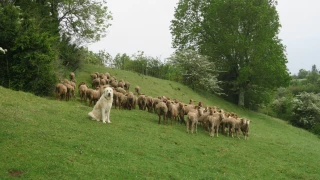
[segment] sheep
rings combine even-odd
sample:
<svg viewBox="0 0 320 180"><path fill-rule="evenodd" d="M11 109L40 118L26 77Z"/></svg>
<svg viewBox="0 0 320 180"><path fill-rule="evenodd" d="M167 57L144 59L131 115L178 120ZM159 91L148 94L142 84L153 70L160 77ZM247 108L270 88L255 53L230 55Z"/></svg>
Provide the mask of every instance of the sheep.
<svg viewBox="0 0 320 180"><path fill-rule="evenodd" d="M153 97L149 96L146 96L146 106L148 110L148 112L152 112L153 110Z"/></svg>
<svg viewBox="0 0 320 180"><path fill-rule="evenodd" d="M139 95L140 95L140 87L138 86L136 86L135 89L136 94Z"/></svg>
<svg viewBox="0 0 320 180"><path fill-rule="evenodd" d="M89 76L91 76L91 80L93 80L97 78L97 75L94 73Z"/></svg>
<svg viewBox="0 0 320 180"><path fill-rule="evenodd" d="M134 103L135 99L134 94L131 92L129 92L127 96L127 102L128 108L129 110L134 109L135 109L134 105L135 107L135 101Z"/></svg>
<svg viewBox="0 0 320 180"><path fill-rule="evenodd" d="M110 80L111 75L110 77L110 73L106 72L105 74L108 80L109 78Z"/></svg>
<svg viewBox="0 0 320 180"><path fill-rule="evenodd" d="M223 111L222 113L217 113L215 108L211 108L210 111L210 113L208 117L207 117L210 129L209 128L209 133L211 137L214 137L214 131L216 131L216 134L218 138L218 133L220 124L223 118L224 120L224 117L225 119Z"/></svg>
<svg viewBox="0 0 320 180"><path fill-rule="evenodd" d="M116 109L118 106L118 110L120 107L120 103L119 105L120 97L122 93L118 92L114 90L113 93L113 103Z"/></svg>
<svg viewBox="0 0 320 180"><path fill-rule="evenodd" d="M138 98L138 105L140 110L146 110L146 96L144 95L140 95Z"/></svg>
<svg viewBox="0 0 320 180"><path fill-rule="evenodd" d="M176 120L177 121L179 113L178 111L179 105L180 104L173 104L172 102L168 101L166 103L168 110L168 117L170 117L171 121L171 126L172 124L172 120Z"/></svg>
<svg viewBox="0 0 320 180"><path fill-rule="evenodd" d="M160 101L160 99L158 98L153 98L153 108L155 113L156 111L156 106Z"/></svg>
<svg viewBox="0 0 320 180"><path fill-rule="evenodd" d="M96 88L96 87L100 86L100 78L96 78L92 80L92 88Z"/></svg>
<svg viewBox="0 0 320 180"><path fill-rule="evenodd" d="M96 89L98 90L93 90L90 92L90 96L89 100L90 98L90 103L89 105L90 107L93 101L93 107L100 98L101 94L100 93L100 89Z"/></svg>
<svg viewBox="0 0 320 180"><path fill-rule="evenodd" d="M86 93L88 89L88 86L83 82L81 82L78 87L78 91L80 96L81 102L83 99L85 103L87 101L87 97Z"/></svg>
<svg viewBox="0 0 320 180"><path fill-rule="evenodd" d="M118 87L115 89L117 92L121 92L122 94L126 94L127 93L126 90L122 89L124 88Z"/></svg>
<svg viewBox="0 0 320 180"><path fill-rule="evenodd" d="M191 129L191 133L193 134L193 132L197 133L197 125L199 117L203 114L202 113L199 106L195 106L195 110L190 111L187 115L188 117L186 122L187 132L188 133L189 133L189 129ZM190 125L191 123L191 127Z"/></svg>
<svg viewBox="0 0 320 180"><path fill-rule="evenodd" d="M244 123L241 127L241 130L245 138L246 141L248 137L249 127L250 122L251 122L253 121L246 119L244 119Z"/></svg>
<svg viewBox="0 0 320 180"><path fill-rule="evenodd" d="M63 96L64 97L66 101L67 99L66 100L67 96L67 87L64 85L60 83L59 82L56 86L55 93L56 91L56 96L58 100L62 100Z"/></svg>
<svg viewBox="0 0 320 180"><path fill-rule="evenodd" d="M118 82L115 80L110 80L110 83L108 83L112 86L110 87L117 88L118 86Z"/></svg>
<svg viewBox="0 0 320 180"><path fill-rule="evenodd" d="M127 109L127 96L121 93L119 100L119 105L120 103L119 110L121 106L123 109Z"/></svg>
<svg viewBox="0 0 320 180"><path fill-rule="evenodd" d="M66 78L63 83L67 88L67 91L66 100L69 101L71 97L71 95L74 95L74 88L71 84Z"/></svg>
<svg viewBox="0 0 320 180"><path fill-rule="evenodd" d="M123 80L118 82L118 87L120 87L124 89L124 84Z"/></svg>
<svg viewBox="0 0 320 180"><path fill-rule="evenodd" d="M179 105L178 110L180 123L185 123L184 116L185 112L184 105L183 103L179 103Z"/></svg>
<svg viewBox="0 0 320 180"><path fill-rule="evenodd" d="M75 82L76 82L75 79L75 73L74 72L70 72L69 77L70 77L70 81Z"/></svg>
<svg viewBox="0 0 320 180"><path fill-rule="evenodd" d="M106 79L100 79L100 85L106 85L107 84Z"/></svg>
<svg viewBox="0 0 320 180"><path fill-rule="evenodd" d="M127 91L129 91L130 85L131 84L127 81L125 81L124 85L124 89Z"/></svg>
<svg viewBox="0 0 320 180"><path fill-rule="evenodd" d="M165 103L161 101L162 102L159 102L156 106L156 111L158 115L159 118L158 123L159 124L160 124L161 118L162 115L163 117L164 124L166 124L167 115L168 109Z"/></svg>

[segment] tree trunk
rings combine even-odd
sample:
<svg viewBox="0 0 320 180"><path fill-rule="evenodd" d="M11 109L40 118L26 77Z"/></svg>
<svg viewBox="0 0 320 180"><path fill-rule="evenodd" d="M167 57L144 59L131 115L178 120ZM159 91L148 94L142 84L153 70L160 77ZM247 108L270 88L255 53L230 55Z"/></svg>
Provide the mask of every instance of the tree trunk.
<svg viewBox="0 0 320 180"><path fill-rule="evenodd" d="M244 88L240 88L239 93L238 105L242 107L244 107L244 102L245 98L244 94L245 96L245 92Z"/></svg>

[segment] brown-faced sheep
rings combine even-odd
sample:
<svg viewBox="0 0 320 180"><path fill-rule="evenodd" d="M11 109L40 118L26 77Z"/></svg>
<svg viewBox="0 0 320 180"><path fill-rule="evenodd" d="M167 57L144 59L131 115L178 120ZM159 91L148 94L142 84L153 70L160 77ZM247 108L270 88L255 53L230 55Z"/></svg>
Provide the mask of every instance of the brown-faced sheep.
<svg viewBox="0 0 320 180"><path fill-rule="evenodd" d="M55 94L56 92L56 96L58 100L63 100L61 99L65 98L66 101L67 99L66 100L67 96L67 87L61 83L59 83L56 85Z"/></svg>
<svg viewBox="0 0 320 180"><path fill-rule="evenodd" d="M112 86L110 87L117 88L118 86L118 82L115 80L111 80L109 84Z"/></svg>
<svg viewBox="0 0 320 180"><path fill-rule="evenodd" d="M146 96L146 106L148 110L148 112L152 112L153 110L153 97L149 96Z"/></svg>
<svg viewBox="0 0 320 180"><path fill-rule="evenodd" d="M246 119L244 119L244 123L241 127L241 130L244 136L245 140L247 140L248 136L249 128L249 124L253 121Z"/></svg>
<svg viewBox="0 0 320 180"><path fill-rule="evenodd" d="M140 95L138 98L138 105L140 110L146 110L146 96L144 95Z"/></svg>
<svg viewBox="0 0 320 180"><path fill-rule="evenodd" d="M162 115L163 117L164 124L166 124L167 119L167 115L168 109L165 103L161 101L162 102L159 102L156 106L156 113L157 113L159 118L158 123L159 124L160 124L161 118Z"/></svg>

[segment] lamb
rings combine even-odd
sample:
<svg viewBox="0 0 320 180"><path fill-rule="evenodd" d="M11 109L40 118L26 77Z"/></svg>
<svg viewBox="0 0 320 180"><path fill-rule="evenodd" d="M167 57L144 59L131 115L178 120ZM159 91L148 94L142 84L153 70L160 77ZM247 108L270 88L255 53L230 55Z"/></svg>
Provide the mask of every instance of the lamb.
<svg viewBox="0 0 320 180"><path fill-rule="evenodd" d="M191 133L193 134L193 132L197 133L197 125L199 117L203 114L202 113L199 106L197 106L196 105L195 110L190 111L187 115L188 117L186 122L187 132L188 133L189 133L189 129L191 129Z"/></svg>
<svg viewBox="0 0 320 180"><path fill-rule="evenodd" d="M67 91L66 100L69 101L71 97L71 95L74 95L74 88L71 84L66 78L63 83L67 88Z"/></svg>
<svg viewBox="0 0 320 180"><path fill-rule="evenodd" d="M67 96L67 87L61 83L58 83L56 86L55 93L56 91L56 96L58 100L62 100L63 96L65 99L66 101L67 99L66 100Z"/></svg>
<svg viewBox="0 0 320 180"><path fill-rule="evenodd" d="M120 87L124 89L124 81L122 80L118 82L118 87Z"/></svg>
<svg viewBox="0 0 320 180"><path fill-rule="evenodd" d="M148 96L146 98L146 106L148 110L148 112L152 112L153 110L153 98L154 97Z"/></svg>
<svg viewBox="0 0 320 180"><path fill-rule="evenodd" d="M162 115L163 117L164 124L166 124L167 115L168 109L165 103L161 101L162 102L159 102L156 106L156 111L159 117L158 125L159 123L160 125L161 117Z"/></svg>
<svg viewBox="0 0 320 180"><path fill-rule="evenodd" d="M97 75L94 73L89 76L91 76L91 80L93 80L97 78Z"/></svg>

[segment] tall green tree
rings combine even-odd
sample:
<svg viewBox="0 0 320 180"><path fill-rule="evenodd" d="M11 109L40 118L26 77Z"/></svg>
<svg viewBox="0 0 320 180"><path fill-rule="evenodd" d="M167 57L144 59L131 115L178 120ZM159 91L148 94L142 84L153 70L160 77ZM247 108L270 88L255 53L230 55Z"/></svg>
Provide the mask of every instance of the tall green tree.
<svg viewBox="0 0 320 180"><path fill-rule="evenodd" d="M289 73L286 66L287 60L285 53L285 48L278 36L280 26L279 17L276 8L277 1L273 0L248 0L244 1L240 0L180 0L175 10L174 18L171 22L171 32L173 36L173 47L179 49L191 48L197 51L201 54L209 56L211 61L216 63L217 69L224 72L219 74L219 80L224 81L224 90L231 98L241 106L245 106L245 97L250 95L248 92L262 93L264 91L274 90L278 87L288 85L290 78Z"/></svg>

